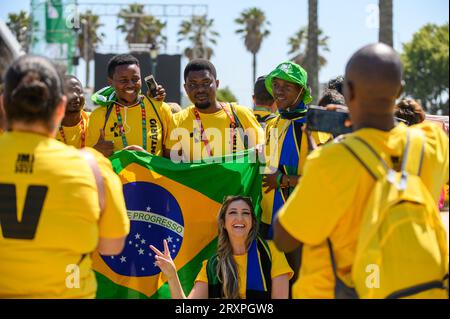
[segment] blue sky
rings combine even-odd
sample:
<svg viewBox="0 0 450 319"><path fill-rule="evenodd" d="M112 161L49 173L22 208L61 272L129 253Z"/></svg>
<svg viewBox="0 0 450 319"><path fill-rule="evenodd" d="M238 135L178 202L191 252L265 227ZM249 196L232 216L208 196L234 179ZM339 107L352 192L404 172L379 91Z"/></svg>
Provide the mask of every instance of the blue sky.
<svg viewBox="0 0 450 319"><path fill-rule="evenodd" d="M138 2L152 4L208 4L209 18L215 19L215 30L221 34L212 61L216 66L221 86L229 86L241 104L251 106L252 82L252 58L250 53L245 50L244 42L235 32L237 26L233 21L245 8L256 7L262 9L271 23L271 34L264 42L259 53L257 74L262 75L271 71L276 65L289 58L287 40L302 27L307 25L307 0L166 0ZM320 71L320 81L324 82L333 77L343 73L347 61L354 51L364 45L378 40L378 30L373 23L373 7L379 0L319 0L319 24L325 35L329 36L329 52L323 53L329 63ZM414 32L427 23L443 24L449 20L449 4L447 0L394 0L394 47L401 52L403 43L410 41ZM166 34L168 38L168 53L180 53L184 46L178 43L176 34L181 18L169 19ZM30 2L26 0L1 0L0 19L5 20L9 12L17 12L22 9L29 10ZM115 33L115 19L108 19L104 31L107 35L105 45L111 45L122 42L122 36ZM77 2L126 3L136 2L127 0L81 0ZM80 78L85 79L81 64L77 73ZM188 62L185 58L182 67Z"/></svg>

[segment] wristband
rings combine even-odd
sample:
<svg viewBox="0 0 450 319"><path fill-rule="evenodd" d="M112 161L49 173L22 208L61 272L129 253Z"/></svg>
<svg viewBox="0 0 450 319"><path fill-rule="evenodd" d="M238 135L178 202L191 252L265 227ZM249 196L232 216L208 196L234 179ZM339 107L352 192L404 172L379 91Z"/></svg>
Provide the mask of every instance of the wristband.
<svg viewBox="0 0 450 319"><path fill-rule="evenodd" d="M281 172L277 177L277 187L280 188L281 186L281 180L283 176L283 175Z"/></svg>

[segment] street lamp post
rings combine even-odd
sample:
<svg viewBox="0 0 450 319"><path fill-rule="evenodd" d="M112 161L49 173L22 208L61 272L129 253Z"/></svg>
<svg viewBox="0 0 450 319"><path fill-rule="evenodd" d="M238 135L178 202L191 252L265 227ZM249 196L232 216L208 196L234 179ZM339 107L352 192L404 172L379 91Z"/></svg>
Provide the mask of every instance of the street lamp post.
<svg viewBox="0 0 450 319"><path fill-rule="evenodd" d="M158 50L155 44L152 44L151 48L150 49L150 54L152 62L152 74L156 79L156 70L158 54Z"/></svg>

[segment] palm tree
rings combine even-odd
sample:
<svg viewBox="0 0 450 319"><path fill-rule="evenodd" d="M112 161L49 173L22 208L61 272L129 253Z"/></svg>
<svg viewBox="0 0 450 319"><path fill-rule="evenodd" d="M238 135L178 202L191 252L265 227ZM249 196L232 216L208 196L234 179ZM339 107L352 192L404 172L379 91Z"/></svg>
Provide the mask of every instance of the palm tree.
<svg viewBox="0 0 450 319"><path fill-rule="evenodd" d="M135 43L145 43L154 48L159 49L167 44L167 37L163 35L163 31L166 26L166 22L165 24L155 17L144 12L144 4L129 4L129 8L120 10L119 17L123 20L123 24L117 26L116 28L126 34L126 40L129 46Z"/></svg>
<svg viewBox="0 0 450 319"><path fill-rule="evenodd" d="M256 75L257 63L256 56L259 51L261 47L262 42L271 32L266 28L271 24L266 19L264 12L257 8L251 8L242 12L240 16L234 21L243 28L236 30L236 34L241 34L245 42L246 49L253 54L253 84L256 80Z"/></svg>
<svg viewBox="0 0 450 319"><path fill-rule="evenodd" d="M185 56L190 60L198 58L210 59L214 52L209 44L216 45L217 43L216 39L220 34L212 29L214 21L213 19L208 19L206 15L202 16L194 16L189 20L183 21L178 32L178 42L184 41L186 40L190 42L190 47L187 47L184 51Z"/></svg>
<svg viewBox="0 0 450 319"><path fill-rule="evenodd" d="M380 24L379 33L379 41L393 47L393 0L379 0L379 26Z"/></svg>
<svg viewBox="0 0 450 319"><path fill-rule="evenodd" d="M86 80L85 85L87 88L89 84L90 72L90 61L94 59L94 54L99 44L101 44L105 35L104 33L98 33L98 29L104 25L99 22L99 16L94 14L89 9L86 12L80 15L80 20L82 23L82 28L78 35L78 48L80 53L83 57L86 63ZM87 46L84 45L87 43Z"/></svg>
<svg viewBox="0 0 450 319"><path fill-rule="evenodd" d="M319 66L318 43L319 30L318 25L318 0L308 0L308 40L307 45L306 62L305 67L308 72L310 85L314 99L314 104L317 100L319 91Z"/></svg>
<svg viewBox="0 0 450 319"><path fill-rule="evenodd" d="M30 38L31 30L31 18L29 14L22 10L18 13L20 14L10 13L8 16L8 20L7 25L18 41L26 53L28 52L31 36Z"/></svg>
<svg viewBox="0 0 450 319"><path fill-rule="evenodd" d="M288 43L291 49L287 54L294 54L291 60L296 63L303 66L306 62L306 50L308 41L307 32L307 27L303 27L294 35L288 39ZM324 35L323 36L323 31L319 28L318 37L318 45L320 50L328 52L330 51L328 44L329 37ZM327 61L325 57L319 53L319 70L327 64Z"/></svg>

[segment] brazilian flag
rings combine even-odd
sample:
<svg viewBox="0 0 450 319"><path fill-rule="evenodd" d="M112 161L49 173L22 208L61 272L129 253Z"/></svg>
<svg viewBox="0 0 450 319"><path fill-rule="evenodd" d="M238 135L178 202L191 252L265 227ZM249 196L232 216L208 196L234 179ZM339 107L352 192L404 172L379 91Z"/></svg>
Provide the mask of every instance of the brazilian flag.
<svg viewBox="0 0 450 319"><path fill-rule="evenodd" d="M111 158L113 168L121 179L128 213L131 223L130 232L127 238L124 249L119 256L101 256L97 254L93 256L93 264L98 283L97 298L142 298L163 299L170 298L170 291L165 277L155 263L154 255L149 246L151 244L163 251L163 239L167 240L184 291L187 295L192 288L196 277L202 266L202 261L207 259L216 251L217 237L217 216L224 198L230 195L244 195L252 198L259 221L260 210L259 205L261 194L261 177L254 149L245 152L216 159L209 163L191 164L183 163L177 164L167 159L140 152L121 151L114 154Z"/></svg>

